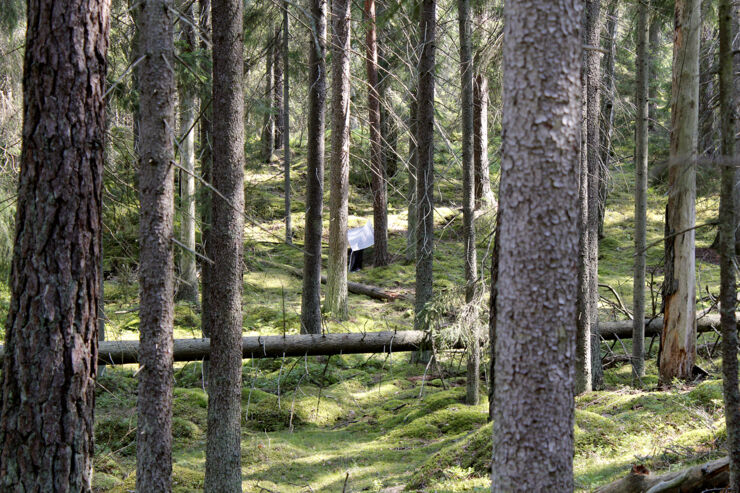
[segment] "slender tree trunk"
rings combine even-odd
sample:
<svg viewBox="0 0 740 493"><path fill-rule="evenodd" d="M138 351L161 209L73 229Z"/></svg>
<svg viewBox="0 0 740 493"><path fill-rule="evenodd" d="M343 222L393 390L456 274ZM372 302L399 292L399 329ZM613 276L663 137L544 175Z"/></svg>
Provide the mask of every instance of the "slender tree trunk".
<svg viewBox="0 0 740 493"><path fill-rule="evenodd" d="M383 266L389 263L387 232L387 188L385 164L383 158L381 135L380 106L378 72L378 54L377 45L375 0L365 0L364 8L369 25L366 37L366 63L368 83L368 106L369 116L371 184L373 196L374 234L374 266Z"/></svg>
<svg viewBox="0 0 740 493"><path fill-rule="evenodd" d="M274 148L278 149L282 148L284 123L283 118L283 85L282 54L282 48L283 42L281 26L276 24L274 34L273 50L271 50L273 72L273 79L272 83L273 97Z"/></svg>
<svg viewBox="0 0 740 493"><path fill-rule="evenodd" d="M416 206L417 202L416 195L416 178L418 159L417 141L418 123L417 117L418 99L414 90L409 103L409 143L408 172L408 202L407 239L406 260L410 262L414 261L416 257L417 217ZM416 74L414 74L413 81L418 85L416 78Z"/></svg>
<svg viewBox="0 0 740 493"><path fill-rule="evenodd" d="M180 249L180 278L177 284L177 299L194 304L198 304L198 284L195 253L196 243L196 226L195 222L196 208L195 181L195 119L197 111L197 100L195 91L189 80L181 84L179 88L181 142L179 147L181 155L181 164L185 171L181 175L181 198L180 203L181 215L180 242L190 250ZM194 27L187 23L181 23L182 39L185 44L185 52L192 54L195 49L196 44ZM193 18L193 8L191 3L184 12L189 18Z"/></svg>
<svg viewBox="0 0 740 493"><path fill-rule="evenodd" d="M269 46L266 51L265 60L266 65L265 70L265 107L270 109L265 112L261 139L262 149L262 158L265 163L269 163L275 147L275 123L273 102L275 93L274 82L275 77L273 64L274 60L273 52L275 51L274 45L279 38L276 37L268 41Z"/></svg>
<svg viewBox="0 0 740 493"><path fill-rule="evenodd" d="M418 157L416 179L417 207L416 282L415 313L414 326L416 330L427 330L426 322L421 315L426 303L432 299L433 289L434 223L433 219L434 203L433 199L434 181L434 114L436 30L436 0L422 0L421 5L420 25L421 47L417 101L417 153Z"/></svg>
<svg viewBox="0 0 740 493"><path fill-rule="evenodd" d="M286 243L292 244L291 192L291 171L290 129L289 80L289 17L288 13L289 1L283 0L283 40L282 47L283 69L283 132L284 167L285 227Z"/></svg>
<svg viewBox="0 0 740 493"><path fill-rule="evenodd" d="M472 24L470 16L470 0L458 0L460 48L461 99L462 111L462 149L464 238L465 276L466 285L465 294L466 303L472 303L475 295L477 275L477 263L474 220L475 194L473 147L473 74L472 51ZM472 324L468 348L466 403L472 405L479 404L480 368L480 350L477 324Z"/></svg>
<svg viewBox="0 0 740 493"><path fill-rule="evenodd" d="M598 194L601 169L599 156L600 76L600 53L594 50L585 50L582 72L582 85L584 109L582 127L580 187L579 191L581 212L579 255L578 330L576 359L577 363L576 378L576 393L582 393L601 386L600 356L598 340L594 341L598 320ZM590 46L598 46L601 27L599 16L601 0L586 0L585 5L583 37L584 44Z"/></svg>
<svg viewBox="0 0 740 493"><path fill-rule="evenodd" d="M737 353L738 339L735 310L737 302L736 297L736 282L734 262L735 256L735 234L736 225L734 197L735 177L735 118L732 41L733 37L731 0L720 0L718 13L719 27L719 73L722 173L722 187L720 203L720 268L721 272L720 305L722 336L722 352L723 390L730 462L730 491L734 493L740 492L740 390L738 382L738 364Z"/></svg>
<svg viewBox="0 0 740 493"><path fill-rule="evenodd" d="M333 0L331 21L332 29L332 124L331 147L330 198L330 211L328 273L325 306L328 312L338 320L348 319L347 264L347 234L348 212L350 131L350 27L351 5L350 0Z"/></svg>
<svg viewBox="0 0 740 493"><path fill-rule="evenodd" d="M137 491L167 491L171 490L172 404L173 380L174 265L173 254L174 177L172 163L174 159L174 115L175 85L174 74L169 67L174 66L172 0L152 0L144 3L142 14L142 52L146 54L140 76L141 149L139 179L141 209L140 226L140 263L139 272L140 294L140 363L138 395L137 454Z"/></svg>
<svg viewBox="0 0 740 493"><path fill-rule="evenodd" d="M321 283L321 251L324 171L326 75L325 57L327 22L326 16L327 0L311 0L312 30L309 45L309 110L307 160L306 206L305 227L304 262L301 319L301 333L321 334L322 327L320 289Z"/></svg>
<svg viewBox="0 0 740 493"><path fill-rule="evenodd" d="M199 133L199 146L198 153L200 160L202 179L207 183L211 183L212 153L212 101L211 58L211 52L204 38L200 40L200 48L206 55L201 61L201 70L205 75L205 80L200 89L200 98L202 106ZM211 209L211 191L202 184L199 188L198 200L201 205L201 234L202 252L206 253L210 235L212 218ZM202 290L201 297L201 329L203 337L210 337L210 331L208 327L208 315L210 308L207 303L207 293L210 288L209 278L210 264L206 261L200 261ZM199 30L202 37L210 40L210 0L199 0Z"/></svg>
<svg viewBox="0 0 740 493"><path fill-rule="evenodd" d="M657 75L658 73L658 63L662 42L661 37L661 33L663 25L663 20L661 14L653 13L651 18L649 27L648 72L653 75L649 84L648 93L649 122L648 127L649 134L653 134L656 130L657 116L657 94L659 82Z"/></svg>
<svg viewBox="0 0 740 493"><path fill-rule="evenodd" d="M476 210L482 208L493 207L497 206L495 198L491 189L488 152L488 106L489 102L488 87L488 76L482 72L476 75L474 86L474 160L475 182L475 204ZM481 66L476 69L482 70Z"/></svg>
<svg viewBox="0 0 740 493"><path fill-rule="evenodd" d="M732 51L733 53L733 77L734 93L735 97L733 102L735 109L735 116L740 114L740 36L737 35L740 31L740 4L733 2L731 5L731 12L733 39ZM736 225L735 236L735 249L736 255L740 253L740 170L736 166L735 175L734 200ZM735 149L737 150L740 146L740 126L737 125L740 121L736 116L735 139Z"/></svg>
<svg viewBox="0 0 740 493"><path fill-rule="evenodd" d="M600 160L603 172L599 181L598 200L598 239L602 239L604 235L603 231L604 215L608 189L608 176L612 154L612 138L614 123L614 102L616 94L615 76L617 24L619 20L619 0L610 0L608 8L606 28L607 34L607 51L602 61L602 76L605 92L602 102L600 125Z"/></svg>
<svg viewBox="0 0 740 493"><path fill-rule="evenodd" d="M211 276L214 281L209 293L209 321L211 350L209 372L208 427L204 492L241 492L241 382L242 288L243 280L242 261L244 218L244 145L243 55L242 51L243 5L242 0L212 0L213 42L213 154L212 185L225 199L214 196L212 203L212 226L207 252L208 257L217 260L211 267Z"/></svg>
<svg viewBox="0 0 740 493"><path fill-rule="evenodd" d="M666 209L665 278L663 289L664 321L659 355L660 383L668 386L674 378L691 379L696 354L695 289L695 256L694 237L696 184L695 180L698 124L700 0L676 0L673 69L672 124L669 169L669 195Z"/></svg>
<svg viewBox="0 0 740 493"><path fill-rule="evenodd" d="M714 2L702 1L701 9L702 17L700 30L699 75L699 141L697 150L699 155L710 156L715 155L715 112L712 99L714 95L715 46L716 32L714 27L707 18Z"/></svg>
<svg viewBox="0 0 740 493"><path fill-rule="evenodd" d="M582 44L579 0L552 2L544 0L527 0L505 3L503 119L504 134L500 201L505 213L500 228L499 285L507 287L498 291L496 328L494 450L492 491L573 491L574 415L577 261L573 253L578 248L578 164L581 105L580 71ZM552 115L558 115L559 126L552 126ZM536 316L522 318L521 313L536 313Z"/></svg>
<svg viewBox="0 0 740 493"><path fill-rule="evenodd" d="M495 412L495 402L494 397L495 389L496 333L498 287L499 271L500 247L500 227L502 220L503 209L499 206L496 218L492 253L491 254L491 288L489 304L489 335L490 357L490 373L488 395L489 402L488 417L489 422L493 421Z"/></svg>
<svg viewBox="0 0 740 493"><path fill-rule="evenodd" d="M634 385L640 385L640 380L644 375L645 292L647 188L648 142L648 110L649 62L647 46L649 31L648 24L649 0L638 3L636 71L636 99L635 162L635 250L633 295L632 375Z"/></svg>
<svg viewBox="0 0 740 493"><path fill-rule="evenodd" d="M97 364L97 306L100 294L102 173L104 164L106 55L108 46L109 3L101 0L72 0L61 3L45 0L27 1L27 30L24 61L22 150L16 214L16 231L10 277L11 298L5 333L2 404L0 419L0 487L1 491L91 492L95 387ZM85 44L78 39L79 32L85 32Z"/></svg>

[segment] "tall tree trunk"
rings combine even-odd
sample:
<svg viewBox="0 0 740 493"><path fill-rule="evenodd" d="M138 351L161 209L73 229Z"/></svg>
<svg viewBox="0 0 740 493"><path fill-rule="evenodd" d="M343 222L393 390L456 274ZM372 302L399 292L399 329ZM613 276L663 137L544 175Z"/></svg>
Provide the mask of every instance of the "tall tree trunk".
<svg viewBox="0 0 740 493"><path fill-rule="evenodd" d="M146 54L140 76L141 149L139 179L141 209L140 216L140 263L139 272L140 294L140 364L138 394L137 454L137 490L166 491L171 490L172 404L173 380L174 265L173 254L174 177L172 164L174 157L174 104L175 98L174 61L172 7L172 0L151 0L144 4L142 14L142 52Z"/></svg>
<svg viewBox="0 0 740 493"><path fill-rule="evenodd" d="M283 45L282 30L280 25L276 25L275 29L273 49L270 54L273 56L273 80L272 87L273 91L274 149L281 149L283 145L284 117L283 119L283 74L282 49Z"/></svg>
<svg viewBox="0 0 740 493"><path fill-rule="evenodd" d="M722 170L720 208L720 266L721 274L720 297L720 307L722 334L722 352L723 390L730 462L730 491L734 493L740 492L740 390L738 382L738 364L737 353L738 339L735 310L737 305L736 294L736 280L734 267L736 223L734 198L735 176L735 126L736 122L734 101L733 58L732 42L733 38L731 0L720 0L718 13L719 29L719 82Z"/></svg>
<svg viewBox="0 0 740 493"><path fill-rule="evenodd" d="M733 76L734 93L735 97L733 102L735 109L735 115L740 114L740 36L737 35L740 31L740 4L733 2L731 6L732 32L734 33L732 50L733 54ZM736 183L734 189L734 200L736 225L735 236L735 250L736 254L740 253L740 169L736 169L735 174ZM740 121L736 115L735 144L735 149L740 148L740 126L737 125Z"/></svg>
<svg viewBox="0 0 740 493"><path fill-rule="evenodd" d="M5 333L2 404L0 419L0 488L4 491L91 491L92 472L94 396L97 365L97 307L100 291L102 173L104 164L106 55L108 46L109 3L102 0L72 0L61 3L45 0L32 0L27 3L27 25L34 27L26 33L23 87L24 96L21 162L16 213L16 231L10 277L11 298ZM85 44L78 37L79 32L85 32Z"/></svg>
<svg viewBox="0 0 740 493"><path fill-rule="evenodd" d="M433 289L434 223L433 219L434 205L433 197L434 185L434 116L436 29L436 0L421 0L420 29L421 44L417 99L417 156L416 191L417 199L416 286L414 326L416 330L423 330L427 328L422 312L427 302L432 299Z"/></svg>
<svg viewBox="0 0 740 493"><path fill-rule="evenodd" d="M470 16L470 0L458 0L459 31L460 43L461 102L462 106L462 158L463 180L464 253L465 264L464 268L466 285L465 294L466 303L472 303L475 295L477 275L477 263L474 220L475 196L473 145L473 76L472 43L472 24ZM471 327L468 349L466 403L472 405L479 404L480 368L480 350L477 324L473 323Z"/></svg>
<svg viewBox="0 0 740 493"><path fill-rule="evenodd" d="M473 112L474 124L474 149L473 153L474 165L475 192L475 209L496 207L496 201L491 188L488 151L488 117L489 95L487 69L487 59L482 55L486 47L481 45L480 37L476 37L475 56L473 64L475 73L474 84L474 108ZM486 21L486 2L479 2L476 6L476 16L475 23L477 28L482 30Z"/></svg>
<svg viewBox="0 0 740 493"><path fill-rule="evenodd" d="M276 37L268 41L268 48L265 55L265 106L266 110L263 120L263 125L261 138L262 150L262 158L265 163L269 163L275 147L275 128L274 107L272 107L275 92L274 83L275 76L273 63L274 59L273 53L275 49L274 46L279 38Z"/></svg>
<svg viewBox="0 0 740 493"><path fill-rule="evenodd" d="M376 13L375 0L365 0L364 8L369 24L366 36L366 64L368 83L368 106L369 118L371 183L373 198L374 236L374 266L386 266L390 260L388 250L387 227L387 186L385 165L382 151L378 70L378 55L376 29Z"/></svg>
<svg viewBox="0 0 740 493"><path fill-rule="evenodd" d="M659 84L658 73L658 63L662 44L661 35L663 24L663 20L662 16L653 11L649 26L648 73L653 74L649 84L648 93L649 122L648 126L648 130L651 135L655 132L657 120L657 93Z"/></svg>
<svg viewBox="0 0 740 493"><path fill-rule="evenodd" d="M489 401L488 416L488 422L493 421L495 412L494 397L495 390L496 332L497 306L498 290L500 247L500 228L503 210L499 205L495 226L493 245L491 256L491 287L489 303L489 323L490 369L488 396Z"/></svg>
<svg viewBox="0 0 740 493"><path fill-rule="evenodd" d="M326 75L325 57L327 21L326 16L327 0L311 0L312 30L309 43L309 111L307 157L306 200L304 255L304 268L301 313L301 333L320 334L322 329L320 290L321 282L321 251L324 171Z"/></svg>
<svg viewBox="0 0 740 493"><path fill-rule="evenodd" d="M672 123L668 181L669 195L666 209L665 276L663 289L664 327L662 332L659 356L660 382L664 385L670 384L674 378L691 379L696 354L695 289L695 234L693 228L695 221L696 174L695 165L697 149L699 81L699 60L700 0L676 0L673 66Z"/></svg>
<svg viewBox="0 0 740 493"><path fill-rule="evenodd" d="M285 233L286 243L292 244L291 192L291 170L290 129L289 80L289 17L288 8L290 4L288 0L283 0L283 37L282 48L283 70L283 131L284 169L284 197Z"/></svg>
<svg viewBox="0 0 740 493"><path fill-rule="evenodd" d="M412 263L416 257L417 221L417 217L416 206L417 202L416 195L416 177L418 160L417 137L418 127L417 112L418 104L417 91L413 90L413 94L410 96L409 109L409 123L408 127L409 137L408 174L408 190L407 237L406 260ZM412 74L412 87L418 86L417 74Z"/></svg>
<svg viewBox="0 0 740 493"><path fill-rule="evenodd" d="M211 275L214 282L209 293L209 320L211 350L209 372L208 429L206 448L205 492L241 492L241 391L242 359L241 346L242 324L242 288L243 280L242 261L244 218L244 123L242 29L243 4L241 0L212 0L213 50L213 155L212 185L224 198L214 197L212 203L212 231L207 250L208 258L219 260L211 266Z"/></svg>
<svg viewBox="0 0 740 493"><path fill-rule="evenodd" d="M647 171L648 166L648 114L649 62L647 46L649 33L648 23L649 5L648 1L641 1L638 6L636 72L636 108L635 153L635 252L633 290L633 326L632 349L632 375L634 385L640 385L640 379L644 376L645 292L646 260Z"/></svg>
<svg viewBox="0 0 740 493"><path fill-rule="evenodd" d="M180 205L181 213L180 242L186 246L188 250L182 249L180 253L180 278L177 284L177 299L194 304L198 304L198 284L195 253L196 244L195 240L196 232L195 216L196 212L195 177L195 122L197 103L196 93L189 80L180 84L179 90L181 143L179 147L181 155L181 164L185 171L181 175L181 196ZM194 27L190 24L183 22L181 26L185 52L190 54L194 52L196 44ZM193 18L193 8L191 2L186 8L185 13L189 18Z"/></svg>
<svg viewBox="0 0 740 493"><path fill-rule="evenodd" d="M579 192L581 213L580 219L579 268L578 317L576 388L577 393L586 392L601 386L601 378L599 348L596 332L598 320L598 228L599 204L598 195L601 170L599 159L600 138L599 133L600 101L600 55L598 51L591 49L583 51L584 62L582 70L582 85L584 110L582 128L580 188ZM583 38L584 45L595 47L599 45L601 26L599 15L601 0L586 0L585 4Z"/></svg>
<svg viewBox="0 0 740 493"><path fill-rule="evenodd" d="M612 138L614 123L614 102L616 95L615 75L617 26L619 19L619 0L610 0L607 12L607 21L606 25L607 37L607 52L602 60L602 77L605 93L601 103L600 134L600 160L603 173L599 181L598 200L598 239L604 238L603 230L604 215L608 189L608 177L611 159L613 151L612 146Z"/></svg>
<svg viewBox="0 0 740 493"><path fill-rule="evenodd" d="M331 147L330 198L330 210L328 272L325 305L327 312L340 321L348 319L347 266L347 233L348 213L350 130L350 30L351 4L349 0L333 0L331 21L332 29L332 124Z"/></svg>
<svg viewBox="0 0 740 493"><path fill-rule="evenodd" d="M207 183L211 183L212 157L212 87L211 52L205 39L210 40L210 6L211 0L199 0L199 30L203 38L200 42L200 50L206 54L201 61L201 70L206 79L200 89L200 97L202 105L199 134L199 153L202 179ZM206 186L200 185L198 199L201 205L201 240L203 253L207 253L211 230L212 216L211 211L212 193ZM211 309L207 302L210 297L208 293L211 288L210 277L210 263L206 261L201 261L201 329L203 337L210 337L209 316ZM207 360L204 364L204 375L207 380Z"/></svg>
<svg viewBox="0 0 740 493"><path fill-rule="evenodd" d="M504 134L500 201L505 214L500 227L499 285L507 287L497 294L493 491L573 491L573 436L576 321L577 261L573 253L578 247L578 164L581 105L580 70L582 45L579 1L552 2L544 0L505 3L503 119ZM559 126L552 126L552 115L557 115ZM521 313L536 313L536 316L522 318Z"/></svg>
<svg viewBox="0 0 740 493"><path fill-rule="evenodd" d="M699 55L700 59L699 80L699 132L698 155L709 156L715 155L715 112L712 99L714 95L715 46L716 32L714 27L707 18L714 2L703 1L701 6L702 16L700 39L700 50Z"/></svg>

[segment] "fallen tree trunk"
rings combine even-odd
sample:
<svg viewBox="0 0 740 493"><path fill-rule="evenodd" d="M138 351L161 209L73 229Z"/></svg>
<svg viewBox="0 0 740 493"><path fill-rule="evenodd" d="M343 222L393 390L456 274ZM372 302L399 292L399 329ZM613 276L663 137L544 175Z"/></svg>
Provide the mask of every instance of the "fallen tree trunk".
<svg viewBox="0 0 740 493"><path fill-rule="evenodd" d="M362 295L375 299L383 301L388 301L405 300L413 302L415 297L403 293L385 290L379 287L361 283L348 281L347 286L350 293ZM287 265L264 260L260 260L260 262L285 271L298 278L303 278L303 273L300 269ZM321 275L321 283L327 284L327 275Z"/></svg>
<svg viewBox="0 0 740 493"><path fill-rule="evenodd" d="M601 336L607 340L612 340L617 338L624 339L628 339L632 337L632 320L621 321L599 322L598 331ZM713 314L709 314L697 319L697 333L710 332L719 327L719 315ZM663 317L653 319L651 323L649 320L645 320L645 337L659 335L663 325Z"/></svg>
<svg viewBox="0 0 740 493"><path fill-rule="evenodd" d="M726 487L729 483L729 463L728 458L724 458L682 470L659 475L650 474L644 466L633 466L629 475L619 480L596 489L596 493L678 493L697 492Z"/></svg>
<svg viewBox="0 0 740 493"><path fill-rule="evenodd" d="M242 342L242 353L244 358L273 358L286 356L323 355L402 352L418 350L425 342L426 334L422 331L385 331L381 332L349 333L318 335L312 334L302 335L243 337ZM138 362L139 342L135 341L100 341L99 346L98 364L123 364ZM210 353L210 339L175 339L174 344L174 361L196 361L208 358ZM0 355L3 349L0 345Z"/></svg>

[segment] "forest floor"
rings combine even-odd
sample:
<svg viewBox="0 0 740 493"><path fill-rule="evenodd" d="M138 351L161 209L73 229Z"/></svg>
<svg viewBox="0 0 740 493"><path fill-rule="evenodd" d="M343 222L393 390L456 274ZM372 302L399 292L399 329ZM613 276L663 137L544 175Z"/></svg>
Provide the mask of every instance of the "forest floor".
<svg viewBox="0 0 740 493"><path fill-rule="evenodd" d="M243 365L243 413L242 452L244 491L256 492L367 491L488 491L491 454L491 425L487 423L486 387L481 389L481 405L465 406L465 361L461 351L441 351L442 380L436 368L410 362L409 353L248 360ZM625 475L634 462L656 471L679 468L722 455L725 433L719 360L702 349L699 364L711 373L706 380L657 391L656 344L648 343L652 349L641 389L632 388L630 365L617 361L605 371L606 389L577 397L575 475L578 490L587 491ZM247 169L247 209L254 222L246 225L244 303L244 335L298 333L301 281L279 265L302 266L302 251L282 243L282 179L279 162ZM134 491L136 440L136 366L107 367L98 380L96 411L95 491L120 492ZM601 320L626 318L619 304L631 307L633 246L631 169L613 175L600 252L600 283L613 287L621 301L607 288L602 289ZM200 362L176 364L174 402L174 492L201 491L204 471L207 397ZM450 325L463 276L459 176L438 181L437 191L435 289L440 295L440 325ZM365 269L348 276L353 280L403 292L413 292L415 265L405 260L406 211L401 193L405 186L402 170L390 183L390 245L395 261L385 268L371 268L372 255L365 257ZM411 329L414 307L405 300L385 303L350 294L350 320L343 322L326 321L327 332L350 332ZM137 339L138 288L134 271L119 270L105 281L108 339ZM654 305L658 310L665 192L658 187L650 188L649 240L659 243L649 250L648 273ZM352 174L350 227L362 225L372 216L368 176ZM696 262L701 307L709 306L718 289L718 269L709 254ZM176 338L200 337L198 309L180 302L176 308ZM489 213L478 220L479 260L486 275L489 271L493 217ZM698 224L713 219L718 202L710 193L697 201ZM303 197L293 197L296 245L302 244ZM294 184L303 184L306 164L300 152L294 160ZM601 346L604 355L630 352L629 340ZM705 228L697 230L697 245L706 253L715 232ZM0 312L7 311L8 287L0 283ZM454 169L442 155L437 167ZM701 342L715 342L714 334L705 334ZM328 212L325 208L325 238L328 234ZM483 324L488 312L480 313Z"/></svg>

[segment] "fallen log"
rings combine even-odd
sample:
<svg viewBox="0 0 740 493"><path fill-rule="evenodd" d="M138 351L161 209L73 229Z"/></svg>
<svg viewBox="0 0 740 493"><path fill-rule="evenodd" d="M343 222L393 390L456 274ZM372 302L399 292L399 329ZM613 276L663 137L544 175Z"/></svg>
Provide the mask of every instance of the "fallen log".
<svg viewBox="0 0 740 493"><path fill-rule="evenodd" d="M602 338L609 340L613 340L617 338L624 339L628 339L632 337L632 320L621 321L599 322L598 331ZM710 332L719 327L719 315L715 314L709 314L697 319L697 333ZM645 321L645 337L659 335L663 326L663 317Z"/></svg>
<svg viewBox="0 0 740 493"><path fill-rule="evenodd" d="M426 333L422 331L384 331L361 333L343 333L320 335L298 335L243 337L242 342L242 353L244 358L273 358L287 356L324 355L404 352L417 350L425 344ZM123 364L138 362L139 341L100 341L99 346L98 364ZM196 361L209 358L210 352L210 339L174 339L174 361ZM0 356L3 349L0 345Z"/></svg>
<svg viewBox="0 0 740 493"><path fill-rule="evenodd" d="M398 292L388 291L376 286L355 282L348 281L347 286L350 293L362 295L383 301L407 300L413 302L414 297L410 295ZM303 274L302 270L285 264L281 264L266 260L260 260L261 263L283 270L298 278L303 278ZM327 275L321 275L321 283L327 284Z"/></svg>
<svg viewBox="0 0 740 493"><path fill-rule="evenodd" d="M680 471L676 471L660 475L650 474L645 466L633 466L629 475L619 480L596 489L595 493L676 493L697 492L726 487L729 483L729 458L725 458L698 465Z"/></svg>

